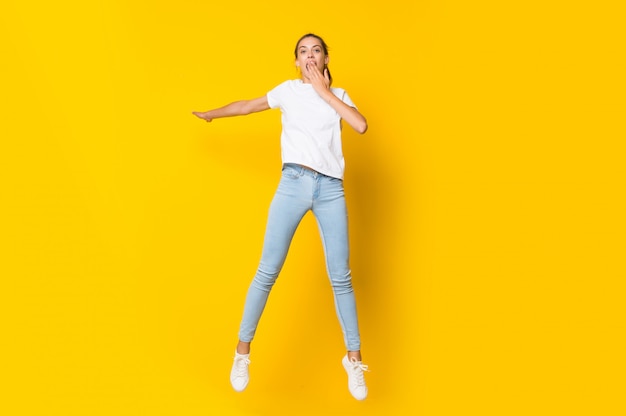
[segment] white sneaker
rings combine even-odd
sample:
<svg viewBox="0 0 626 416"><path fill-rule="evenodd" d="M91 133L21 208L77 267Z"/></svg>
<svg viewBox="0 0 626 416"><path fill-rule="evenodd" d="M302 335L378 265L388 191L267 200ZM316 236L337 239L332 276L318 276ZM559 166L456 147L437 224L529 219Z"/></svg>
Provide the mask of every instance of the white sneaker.
<svg viewBox="0 0 626 416"><path fill-rule="evenodd" d="M235 352L234 362L231 370L230 377L231 384L234 390L238 392L242 392L247 387L249 380L249 374L248 367L250 363L249 354L239 354Z"/></svg>
<svg viewBox="0 0 626 416"><path fill-rule="evenodd" d="M369 371L367 365L362 364L362 362L355 359L357 358L348 359L347 355L342 358L342 363L348 375L348 388L353 397L358 400L363 400L367 397L368 391L364 377L364 371Z"/></svg>

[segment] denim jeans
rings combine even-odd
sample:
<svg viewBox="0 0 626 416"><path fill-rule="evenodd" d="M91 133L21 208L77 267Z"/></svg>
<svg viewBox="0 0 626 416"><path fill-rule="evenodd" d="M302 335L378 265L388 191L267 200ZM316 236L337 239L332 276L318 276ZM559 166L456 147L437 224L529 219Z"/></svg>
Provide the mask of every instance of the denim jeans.
<svg viewBox="0 0 626 416"><path fill-rule="evenodd" d="M343 333L347 351L360 351L360 337L357 318L355 298L351 280L351 271L349 267L348 220L342 180L326 176L298 165L284 164L279 186L270 205L261 260L253 280L248 290L239 335L240 341L249 342L253 339L257 326L271 290L283 266L293 236L302 218L311 209L318 223L324 249L327 270L334 295L336 311Z"/></svg>

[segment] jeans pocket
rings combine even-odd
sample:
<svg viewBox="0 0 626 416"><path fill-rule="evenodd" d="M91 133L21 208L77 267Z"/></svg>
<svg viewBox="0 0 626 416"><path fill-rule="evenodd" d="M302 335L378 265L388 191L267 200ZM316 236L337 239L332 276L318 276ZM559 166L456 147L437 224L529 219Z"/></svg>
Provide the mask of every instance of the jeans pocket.
<svg viewBox="0 0 626 416"><path fill-rule="evenodd" d="M282 176L286 178L293 179L298 179L300 176L300 170L299 172L296 168L289 166L285 166L282 171Z"/></svg>

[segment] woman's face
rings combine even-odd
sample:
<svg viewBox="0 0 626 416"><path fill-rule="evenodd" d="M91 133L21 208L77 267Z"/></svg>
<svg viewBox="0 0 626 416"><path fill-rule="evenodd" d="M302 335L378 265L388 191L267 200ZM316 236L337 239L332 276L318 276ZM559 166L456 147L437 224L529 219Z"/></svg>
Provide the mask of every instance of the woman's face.
<svg viewBox="0 0 626 416"><path fill-rule="evenodd" d="M321 42L316 37L307 37L300 41L297 50L296 66L300 67L302 72L306 77L307 69L312 70L316 68L323 73L325 65L329 62L329 57L324 52Z"/></svg>

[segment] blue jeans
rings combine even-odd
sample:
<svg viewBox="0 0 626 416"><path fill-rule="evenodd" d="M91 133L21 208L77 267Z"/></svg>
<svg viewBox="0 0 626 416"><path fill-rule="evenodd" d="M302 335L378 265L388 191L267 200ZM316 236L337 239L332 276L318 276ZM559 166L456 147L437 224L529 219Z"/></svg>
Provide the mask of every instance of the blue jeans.
<svg viewBox="0 0 626 416"><path fill-rule="evenodd" d="M351 281L351 272L349 265L348 218L342 180L326 176L298 165L284 164L281 179L270 207L261 260L247 294L238 340L251 343L271 290L283 266L293 236L303 216L311 209L317 220L324 248L327 269L334 295L336 311L344 336L344 341L348 351L360 351L360 337L357 318L355 298Z"/></svg>

